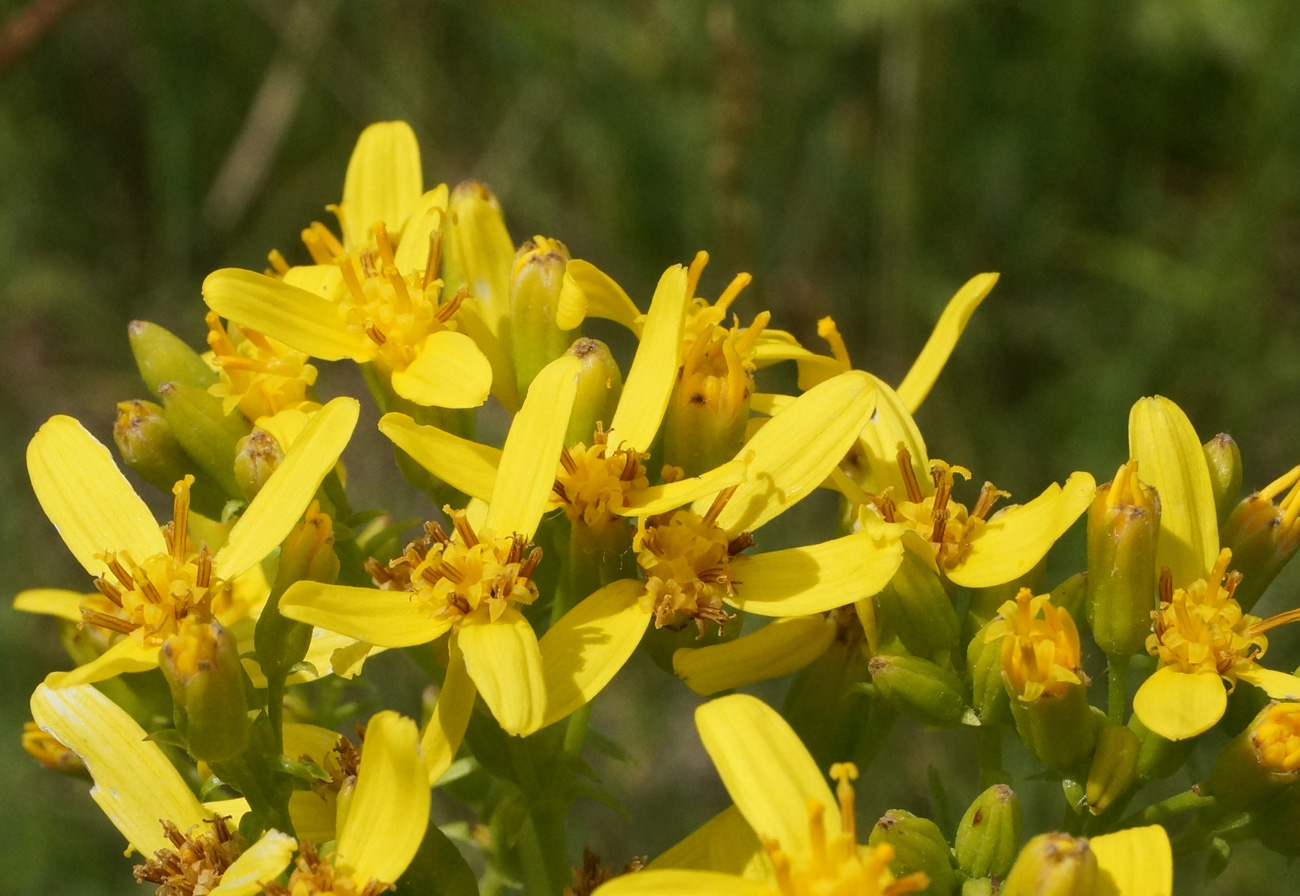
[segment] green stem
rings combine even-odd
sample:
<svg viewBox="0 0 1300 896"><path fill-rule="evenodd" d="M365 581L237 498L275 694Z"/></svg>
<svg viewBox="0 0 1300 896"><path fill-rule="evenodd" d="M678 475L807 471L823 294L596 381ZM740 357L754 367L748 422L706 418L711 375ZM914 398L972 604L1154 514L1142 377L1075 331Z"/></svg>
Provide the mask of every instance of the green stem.
<svg viewBox="0 0 1300 896"><path fill-rule="evenodd" d="M877 695L874 690L870 693L871 701L870 715L857 747L857 763L861 771L865 772L883 746L898 715L887 703L885 699Z"/></svg>
<svg viewBox="0 0 1300 896"><path fill-rule="evenodd" d="M1112 724L1119 725L1124 724L1124 717L1127 704L1127 684L1131 658L1127 655L1108 656L1108 719Z"/></svg>
<svg viewBox="0 0 1300 896"><path fill-rule="evenodd" d="M517 841L523 870L525 892L530 896L552 896L556 891L552 886L549 874L549 864L537 832L534 818L530 816L520 828Z"/></svg>
<svg viewBox="0 0 1300 896"><path fill-rule="evenodd" d="M1166 819L1183 813L1211 808L1217 804L1213 796L1203 796L1190 789L1155 803L1131 815L1117 825L1117 829L1160 823Z"/></svg>
<svg viewBox="0 0 1300 896"><path fill-rule="evenodd" d="M986 789L996 784L1009 782L1003 766L1002 750L1003 746L1003 732L1001 726L989 726L976 729L977 752L980 772L980 788Z"/></svg>
<svg viewBox="0 0 1300 896"><path fill-rule="evenodd" d="M272 754L283 754L283 703L287 680L286 670L277 669L272 672L267 672L267 718L272 732Z"/></svg>
<svg viewBox="0 0 1300 896"><path fill-rule="evenodd" d="M528 744L523 738L509 737L508 741L511 758L523 795L529 818L521 828L519 842L525 873L525 882L529 896L555 896L568 884L570 874L567 863L567 849L564 839L563 821L548 809Z"/></svg>
<svg viewBox="0 0 1300 896"><path fill-rule="evenodd" d="M566 729L563 746L565 754L574 757L578 756L584 744L593 703L589 701L570 715Z"/></svg>

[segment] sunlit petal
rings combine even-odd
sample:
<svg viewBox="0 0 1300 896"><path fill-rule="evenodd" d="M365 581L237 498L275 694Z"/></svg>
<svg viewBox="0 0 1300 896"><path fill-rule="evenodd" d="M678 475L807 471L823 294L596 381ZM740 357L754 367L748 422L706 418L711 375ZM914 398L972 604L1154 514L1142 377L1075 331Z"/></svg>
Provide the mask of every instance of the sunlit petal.
<svg viewBox="0 0 1300 896"><path fill-rule="evenodd" d="M444 482L469 495L486 501L490 499L502 453L499 449L453 435L435 427L417 424L406 414L390 413L380 419L379 430L424 468Z"/></svg>
<svg viewBox="0 0 1300 896"><path fill-rule="evenodd" d="M397 236L423 193L423 179L418 143L410 126L401 120L371 124L363 130L351 155L345 177L342 200L337 210L346 248L355 250L374 242L373 225L382 220L393 235Z"/></svg>
<svg viewBox="0 0 1300 896"><path fill-rule="evenodd" d="M695 693L707 696L755 682L777 678L804 668L823 654L835 638L836 624L819 616L803 616L778 619L752 633L743 635L735 640L700 648L679 648L673 655L673 670Z"/></svg>
<svg viewBox="0 0 1300 896"><path fill-rule="evenodd" d="M1096 858L1101 879L1098 883L1098 896L1171 896L1173 889L1173 863L1171 846L1166 832L1160 824L1145 827L1133 828L1091 838L1089 844Z"/></svg>
<svg viewBox="0 0 1300 896"><path fill-rule="evenodd" d="M301 580L292 585L281 598L279 609L285 617L331 630L355 639L389 647L403 647L426 643L437 638L450 628L451 621L443 616L432 617L427 605L415 599L410 592L336 585Z"/></svg>
<svg viewBox="0 0 1300 896"><path fill-rule="evenodd" d="M524 736L538 730L544 721L546 692L539 645L531 626L517 610L509 608L495 622L465 623L457 635L469 675L492 714L508 734Z"/></svg>
<svg viewBox="0 0 1300 896"><path fill-rule="evenodd" d="M1300 701L1300 677L1287 673L1251 664L1243 668L1238 668L1235 673L1237 678L1263 690L1274 700Z"/></svg>
<svg viewBox="0 0 1300 896"><path fill-rule="evenodd" d="M81 605L87 596L79 592L57 589L31 589L19 593L14 599L13 608L18 611L48 615L74 622L81 622Z"/></svg>
<svg viewBox="0 0 1300 896"><path fill-rule="evenodd" d="M1210 729L1222 718L1227 706L1226 688L1216 672L1185 673L1172 666L1165 666L1160 668L1139 687L1133 702L1134 713L1149 730L1170 740L1181 740L1196 736Z"/></svg>
<svg viewBox="0 0 1300 896"><path fill-rule="evenodd" d="M747 475L746 465L740 461L730 461L700 475L661 485L653 486L630 495L628 506L620 508L610 508L617 514L625 516L651 516L683 506L703 496L712 497L725 488L743 482Z"/></svg>
<svg viewBox="0 0 1300 896"><path fill-rule="evenodd" d="M407 368L392 374L392 387L398 395L422 406L453 408L474 408L484 403L490 392L493 373L488 360L469 336L455 331L444 330L428 335L416 349L416 358Z"/></svg>
<svg viewBox="0 0 1300 896"><path fill-rule="evenodd" d="M600 886L596 892L601 896L770 896L771 891L766 884L753 881L737 876L714 871L665 869L661 870L648 870L616 877Z"/></svg>
<svg viewBox="0 0 1300 896"><path fill-rule="evenodd" d="M219 886L210 891L210 896L252 896L262 892L262 883L275 881L292 860L297 843L293 837L272 829L265 832L258 841L242 853L222 874Z"/></svg>
<svg viewBox="0 0 1300 896"><path fill-rule="evenodd" d="M863 430L859 439L859 446L866 457L870 472L869 490L877 494L891 488L898 495L907 494L907 488L898 464L899 447L905 448L909 455L913 473L925 494L933 492L929 458L920 432L907 406L896 392L881 380L872 377L877 389L876 406L868 426Z"/></svg>
<svg viewBox="0 0 1300 896"><path fill-rule="evenodd" d="M962 286L949 302L931 334L897 391L905 406L913 413L919 408L943 369L971 316L998 281L999 275L995 273L982 273L973 277Z"/></svg>
<svg viewBox="0 0 1300 896"><path fill-rule="evenodd" d="M422 195L401 233L401 238L394 255L394 265L404 276L416 271L424 271L429 258L431 234L446 222L449 190L445 184L440 184Z"/></svg>
<svg viewBox="0 0 1300 896"><path fill-rule="evenodd" d="M141 672L156 668L158 664L158 646L141 645L134 638L124 637L98 657L68 672L50 672L45 679L45 685L50 688L59 689L105 681L122 674Z"/></svg>
<svg viewBox="0 0 1300 896"><path fill-rule="evenodd" d="M640 312L624 290L610 277L588 262L578 259L574 259L567 264L555 318L556 326L563 331L578 328L586 317L597 317L615 321L640 336Z"/></svg>
<svg viewBox="0 0 1300 896"><path fill-rule="evenodd" d="M767 880L771 874L770 862L757 836L734 805L722 811L693 832L650 862L646 870L682 869L705 870L737 875L761 882Z"/></svg>
<svg viewBox="0 0 1300 896"><path fill-rule="evenodd" d="M895 539L874 539L864 531L810 546L736 557L731 563L732 575L738 583L737 596L728 602L748 612L769 616L804 616L827 611L876 594L886 586L899 568L903 553L902 543Z"/></svg>
<svg viewBox="0 0 1300 896"><path fill-rule="evenodd" d="M457 639L452 638L449 647L449 665L434 709L421 735L421 745L427 762L430 786L443 776L453 761L466 731L477 693L474 683L469 677Z"/></svg>

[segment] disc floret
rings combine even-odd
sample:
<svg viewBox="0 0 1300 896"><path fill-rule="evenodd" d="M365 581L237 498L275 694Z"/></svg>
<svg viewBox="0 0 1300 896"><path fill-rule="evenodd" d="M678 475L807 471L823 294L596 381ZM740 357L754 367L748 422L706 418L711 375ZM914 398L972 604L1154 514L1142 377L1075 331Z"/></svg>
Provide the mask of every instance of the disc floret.
<svg viewBox="0 0 1300 896"><path fill-rule="evenodd" d="M597 429L589 446L581 442L573 447L562 449L560 465L553 489L554 497L561 503L568 518L575 522L580 521L599 534L620 518L616 513L629 505L629 496L650 486L643 461L649 456L623 444L611 450L604 432Z"/></svg>

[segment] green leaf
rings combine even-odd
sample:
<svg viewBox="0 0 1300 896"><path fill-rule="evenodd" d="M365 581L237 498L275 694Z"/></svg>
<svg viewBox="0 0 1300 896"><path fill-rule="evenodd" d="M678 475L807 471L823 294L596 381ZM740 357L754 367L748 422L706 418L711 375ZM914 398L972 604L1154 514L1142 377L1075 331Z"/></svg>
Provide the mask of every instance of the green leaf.
<svg viewBox="0 0 1300 896"><path fill-rule="evenodd" d="M435 825L430 824L415 857L405 872L396 883L397 892L426 894L430 896L478 896L479 891L475 874L457 846Z"/></svg>

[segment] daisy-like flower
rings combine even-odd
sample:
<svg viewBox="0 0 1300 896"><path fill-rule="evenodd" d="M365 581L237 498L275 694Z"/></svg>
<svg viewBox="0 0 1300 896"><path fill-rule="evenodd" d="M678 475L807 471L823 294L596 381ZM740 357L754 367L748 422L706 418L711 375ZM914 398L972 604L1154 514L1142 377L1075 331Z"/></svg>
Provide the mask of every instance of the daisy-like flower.
<svg viewBox="0 0 1300 896"><path fill-rule="evenodd" d="M302 236L316 264L291 268L276 254L277 276L230 268L211 273L202 286L205 300L216 313L315 358L370 363L380 380L400 397L419 405L452 408L478 407L487 398L493 379L492 365L474 340L456 325L473 315L460 314L469 294L459 291L448 295L440 276L448 200L445 184L424 193L418 143L405 122L388 122L369 126L360 137L348 166L341 203L335 207L342 229L342 240L317 221Z"/></svg>
<svg viewBox="0 0 1300 896"><path fill-rule="evenodd" d="M1230 570L1231 551L1220 549L1216 507L1209 472L1201 442L1190 421L1174 401L1159 396L1139 400L1132 409L1129 422L1130 455L1138 462L1138 477L1156 489L1162 505L1156 563L1161 567L1160 604L1146 649L1160 660L1156 672L1141 685L1134 699L1134 712L1148 729L1173 741L1201 734L1219 721L1228 706L1224 682L1231 688L1240 680L1258 686L1276 699L1300 698L1300 677L1262 667L1256 661L1268 647L1265 631L1300 619L1300 611L1291 610L1265 620L1245 614L1233 595L1242 575Z"/></svg>
<svg viewBox="0 0 1300 896"><path fill-rule="evenodd" d="M113 642L100 657L68 673L51 673L46 683L55 687L82 684L157 667L159 648L186 618L217 619L225 626L251 615L266 586L257 566L292 530L347 444L357 420L360 405L352 398L337 398L316 413L291 446L281 463L236 523L223 546L214 555L204 544L195 549L189 536L188 479L175 486L174 521L160 528L115 464L108 450L71 417L54 416L32 437L27 454L28 469L38 501L76 559L94 579L98 594L88 598L80 593L45 589L19 594L15 608L73 618L104 631ZM248 572L262 588L241 589L240 576Z"/></svg>

